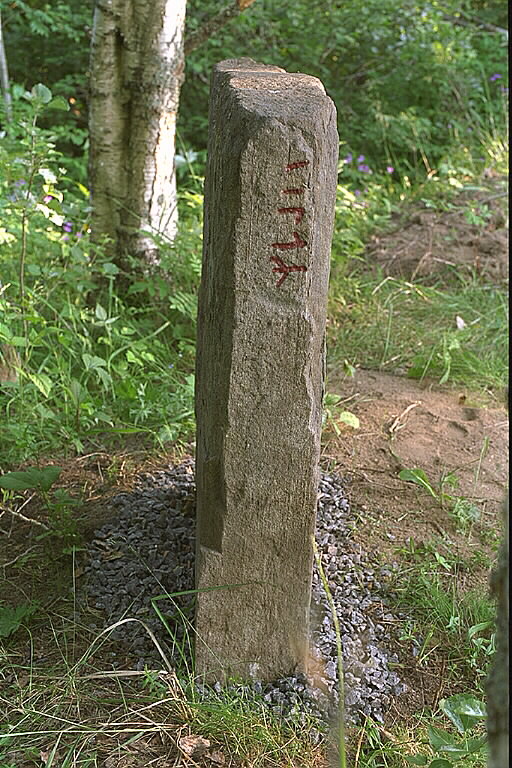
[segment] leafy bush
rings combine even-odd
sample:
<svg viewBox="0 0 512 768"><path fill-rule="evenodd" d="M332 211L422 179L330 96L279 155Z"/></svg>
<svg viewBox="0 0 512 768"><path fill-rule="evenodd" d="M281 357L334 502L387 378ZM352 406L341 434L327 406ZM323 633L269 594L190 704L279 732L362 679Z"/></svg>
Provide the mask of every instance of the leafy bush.
<svg viewBox="0 0 512 768"><path fill-rule="evenodd" d="M184 207L194 214L184 215L182 233L173 247L163 243L163 266L170 278L159 277L131 287L132 293L142 292L144 299L133 306L116 295L115 284L119 271L88 238L88 190L82 185L68 181L52 132L38 126L39 118L56 107L68 109L65 102L40 83L14 102L15 120L8 127L0 153L1 207L0 251L3 267L0 294L0 347L10 358L10 373L0 387L0 406L5 414L0 462L14 462L63 446L81 451L85 440L101 440L106 434L139 433L165 443L189 434L193 424L193 355L195 328L195 293L201 261L198 252L201 196L190 192L184 196Z"/></svg>
<svg viewBox="0 0 512 768"><path fill-rule="evenodd" d="M498 3L472 2L463 4L456 2L418 4L415 0L397 4L394 0L350 0L340 3L311 0L284 5L276 0L260 0L233 23L227 25L205 45L192 52L187 59L187 78L181 97L181 133L192 146L205 145L208 79L213 64L222 59L249 55L258 61L318 76L337 106L340 138L355 157L364 154L372 167L394 166L401 174L419 172L424 175L438 163L457 132L457 140L472 142L473 134L486 130L491 119L496 129L506 124L504 85L507 77L505 8ZM215 0L188 0L187 26L191 31L219 8ZM481 23L492 22L482 29Z"/></svg>

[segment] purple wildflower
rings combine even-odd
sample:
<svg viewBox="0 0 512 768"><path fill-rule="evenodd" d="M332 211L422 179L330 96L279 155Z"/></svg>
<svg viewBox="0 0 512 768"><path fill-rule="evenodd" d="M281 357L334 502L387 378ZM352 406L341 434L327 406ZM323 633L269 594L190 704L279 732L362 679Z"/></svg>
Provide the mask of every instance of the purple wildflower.
<svg viewBox="0 0 512 768"><path fill-rule="evenodd" d="M359 163L361 163L365 160L365 156L364 155L360 155L357 159L358 164Z"/></svg>
<svg viewBox="0 0 512 768"><path fill-rule="evenodd" d="M359 164L358 166L358 170L365 173L373 173L367 164Z"/></svg>
<svg viewBox="0 0 512 768"><path fill-rule="evenodd" d="M494 74L488 79L492 82L493 82L497 80L502 78L502 75L500 74Z"/></svg>
<svg viewBox="0 0 512 768"><path fill-rule="evenodd" d="M65 241L69 241L69 236L65 235L66 236L63 236L62 240Z"/></svg>
<svg viewBox="0 0 512 768"><path fill-rule="evenodd" d="M353 157L351 153L348 153L346 157L344 159L344 163L346 164L350 164L352 161Z"/></svg>
<svg viewBox="0 0 512 768"><path fill-rule="evenodd" d="M386 168L387 173L391 174L392 173L393 173L395 169L391 166L389 164Z"/></svg>
<svg viewBox="0 0 512 768"><path fill-rule="evenodd" d="M48 203L52 201L54 198L52 195L48 194L43 197L43 201L44 203Z"/></svg>
<svg viewBox="0 0 512 768"><path fill-rule="evenodd" d="M27 184L26 180L22 179L20 179L16 181L15 180L14 185L15 187L19 187Z"/></svg>
<svg viewBox="0 0 512 768"><path fill-rule="evenodd" d="M354 192L355 196L359 196L361 195L361 191L358 189L357 188Z"/></svg>
<svg viewBox="0 0 512 768"><path fill-rule="evenodd" d="M62 226L63 230L68 233L72 232L72 223L70 222L65 222Z"/></svg>

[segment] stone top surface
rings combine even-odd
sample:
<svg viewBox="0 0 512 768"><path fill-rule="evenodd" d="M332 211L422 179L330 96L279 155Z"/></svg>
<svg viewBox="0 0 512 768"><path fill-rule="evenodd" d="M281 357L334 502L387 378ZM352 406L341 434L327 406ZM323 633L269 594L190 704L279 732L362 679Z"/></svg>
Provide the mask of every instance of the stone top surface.
<svg viewBox="0 0 512 768"><path fill-rule="evenodd" d="M301 103L305 99L326 99L326 94L323 85L318 78L300 73L289 73L278 67L258 63L248 58L225 60L217 64L215 68L218 72L226 73L232 88L244 92L242 96L252 102L259 100L259 91L264 91L267 98L269 94L279 94L280 102L283 96L292 101L296 99L300 88Z"/></svg>

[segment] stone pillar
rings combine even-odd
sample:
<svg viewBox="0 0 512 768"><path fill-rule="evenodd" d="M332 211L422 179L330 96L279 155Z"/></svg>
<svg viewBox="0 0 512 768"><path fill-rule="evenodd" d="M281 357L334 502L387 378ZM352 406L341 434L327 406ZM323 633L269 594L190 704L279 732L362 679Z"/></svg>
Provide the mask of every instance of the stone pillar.
<svg viewBox="0 0 512 768"><path fill-rule="evenodd" d="M311 538L315 525L324 369L324 344L327 294L337 175L338 145L335 108L318 79L243 59L220 62L213 71L210 100L208 162L205 184L205 211L203 265L199 302L196 381L197 454L196 458L197 520L196 585L198 589L196 619L196 670L212 681L229 675L267 680L306 667L313 558Z"/></svg>

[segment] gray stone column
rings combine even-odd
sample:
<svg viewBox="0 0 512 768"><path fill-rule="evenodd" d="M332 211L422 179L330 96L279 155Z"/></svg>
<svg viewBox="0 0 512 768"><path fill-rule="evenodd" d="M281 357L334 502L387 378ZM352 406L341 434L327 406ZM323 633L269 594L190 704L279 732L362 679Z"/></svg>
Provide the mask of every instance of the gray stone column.
<svg viewBox="0 0 512 768"><path fill-rule="evenodd" d="M313 556L311 538L315 524L324 368L324 343L327 294L337 175L338 145L335 108L318 79L243 59L223 61L214 68L211 85L202 278L199 301L196 380L197 452L196 465L198 528L196 562L197 605L196 618L196 670L209 679L222 679L227 675L268 679L306 667Z"/></svg>

